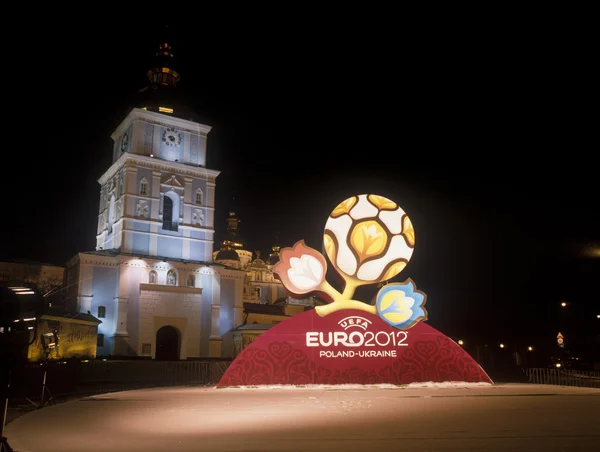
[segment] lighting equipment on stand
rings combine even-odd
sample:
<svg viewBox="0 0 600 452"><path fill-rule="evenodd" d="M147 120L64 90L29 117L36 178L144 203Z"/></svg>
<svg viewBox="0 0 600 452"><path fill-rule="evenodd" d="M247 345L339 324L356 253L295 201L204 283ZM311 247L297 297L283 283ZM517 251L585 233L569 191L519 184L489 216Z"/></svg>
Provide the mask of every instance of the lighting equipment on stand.
<svg viewBox="0 0 600 452"><path fill-rule="evenodd" d="M24 364L27 360L27 348L36 341L38 330L38 322L41 316L46 312L48 305L46 298L34 288L21 286L9 286L1 285L0 290L0 364L0 387L4 401L4 406L1 412L0 427L0 452L13 452L4 434L7 413L12 371L15 364Z"/></svg>
<svg viewBox="0 0 600 452"><path fill-rule="evenodd" d="M44 351L44 357L42 361L43 371L44 369L41 395L39 403L35 403L32 399L26 398L28 401L38 408L41 408L52 403L53 396L46 383L47 379L47 363L53 353L57 350L59 338L57 329L56 329L51 332L43 333L41 336L41 341ZM45 400L46 393L48 394L48 398Z"/></svg>

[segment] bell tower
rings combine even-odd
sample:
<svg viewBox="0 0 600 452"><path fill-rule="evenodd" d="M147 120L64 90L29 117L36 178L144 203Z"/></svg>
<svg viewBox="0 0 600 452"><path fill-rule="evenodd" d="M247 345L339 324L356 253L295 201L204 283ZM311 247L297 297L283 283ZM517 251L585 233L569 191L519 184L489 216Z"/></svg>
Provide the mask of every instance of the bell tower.
<svg viewBox="0 0 600 452"><path fill-rule="evenodd" d="M148 83L139 93L135 105L111 136L113 143L113 164L100 178L100 204L95 248L136 255L204 262L211 262L213 249L215 186L219 172L206 168L206 143L211 127L193 120L194 113L181 96L177 86L181 77L176 69L173 49L166 40L161 42L147 73Z"/></svg>

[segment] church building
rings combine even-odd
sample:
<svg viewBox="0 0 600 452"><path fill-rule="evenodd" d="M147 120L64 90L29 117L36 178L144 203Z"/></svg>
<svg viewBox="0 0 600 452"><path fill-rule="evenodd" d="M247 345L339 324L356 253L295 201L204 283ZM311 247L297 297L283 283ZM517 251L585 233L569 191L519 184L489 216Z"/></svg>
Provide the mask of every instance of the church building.
<svg viewBox="0 0 600 452"><path fill-rule="evenodd" d="M186 359L198 357L227 357L233 355L232 330L243 323L244 270L213 262L215 197L216 183L219 172L206 167L207 140L212 126L197 122L186 108L178 103L176 85L181 77L175 68L172 50L167 42L160 45L154 64L148 72L148 86L144 91L145 99L130 111L113 133L112 164L99 179L99 207L95 250L76 254L67 262L65 281L68 290L67 309L90 314L100 319L97 356L115 355L144 356L160 359Z"/></svg>

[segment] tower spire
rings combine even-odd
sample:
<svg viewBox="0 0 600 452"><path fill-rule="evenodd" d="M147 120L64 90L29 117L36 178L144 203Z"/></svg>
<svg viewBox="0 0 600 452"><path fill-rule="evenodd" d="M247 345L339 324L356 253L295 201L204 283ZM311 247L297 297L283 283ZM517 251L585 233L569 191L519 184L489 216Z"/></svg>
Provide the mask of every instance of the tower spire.
<svg viewBox="0 0 600 452"><path fill-rule="evenodd" d="M170 38L168 31L168 25L165 25L159 44L158 50L156 51L151 68L147 73L148 78L150 83L153 88L156 88L164 86L175 87L180 78L179 74L175 69L175 59L172 47L169 42Z"/></svg>
<svg viewBox="0 0 600 452"><path fill-rule="evenodd" d="M137 91L132 97L129 107L138 108L195 122L205 124L209 122L205 115L198 115L196 101L197 96L190 92L186 86L181 84L180 70L184 67L185 50L182 54L178 53L177 42L177 28L164 24L161 28L156 28L151 37L152 41L147 69L145 72L146 78L145 86Z"/></svg>

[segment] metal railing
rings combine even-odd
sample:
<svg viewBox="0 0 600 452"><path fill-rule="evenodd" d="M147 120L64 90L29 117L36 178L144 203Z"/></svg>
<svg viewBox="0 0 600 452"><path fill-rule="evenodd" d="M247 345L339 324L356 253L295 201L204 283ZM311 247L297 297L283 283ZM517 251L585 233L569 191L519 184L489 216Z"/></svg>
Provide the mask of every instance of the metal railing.
<svg viewBox="0 0 600 452"><path fill-rule="evenodd" d="M585 371L561 369L539 368L525 368L525 374L528 378L530 383L537 384L545 384L570 386L585 387L600 388L600 371Z"/></svg>
<svg viewBox="0 0 600 452"><path fill-rule="evenodd" d="M155 361L151 360L137 361L95 360L88 363L82 363L79 376L78 382L83 385L87 384L127 382L134 383L147 383L157 385L200 384L216 384L222 375L216 361Z"/></svg>
<svg viewBox="0 0 600 452"><path fill-rule="evenodd" d="M29 365L14 369L14 384L13 391L14 395L27 396L35 395L44 377L44 370L47 370L47 384L54 395L70 395L109 392L108 391L167 386L204 385L216 385L229 366L232 360L217 359L178 361L135 360L97 360L86 361L56 362L49 363L45 366Z"/></svg>

